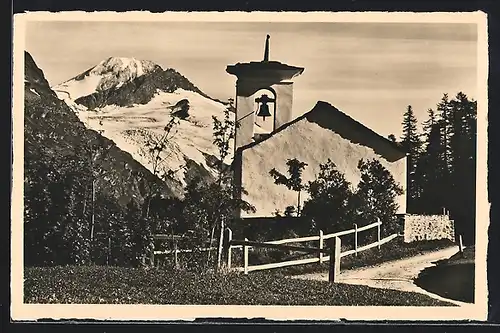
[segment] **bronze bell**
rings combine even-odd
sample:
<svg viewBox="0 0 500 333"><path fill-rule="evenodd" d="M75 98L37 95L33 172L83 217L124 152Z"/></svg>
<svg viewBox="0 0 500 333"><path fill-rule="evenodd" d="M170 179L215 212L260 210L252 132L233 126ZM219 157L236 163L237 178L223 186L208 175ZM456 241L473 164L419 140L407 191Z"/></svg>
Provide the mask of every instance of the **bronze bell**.
<svg viewBox="0 0 500 333"><path fill-rule="evenodd" d="M265 118L271 116L271 114L269 110L268 102L272 102L275 100L271 98L264 94L259 98L256 99L256 102L260 102L261 103L257 114L258 117L263 117L263 121L265 121Z"/></svg>
<svg viewBox="0 0 500 333"><path fill-rule="evenodd" d="M271 115L269 110L269 106L267 104L263 103L260 107L257 116L259 117L263 117L264 122L265 120L266 117L270 117Z"/></svg>

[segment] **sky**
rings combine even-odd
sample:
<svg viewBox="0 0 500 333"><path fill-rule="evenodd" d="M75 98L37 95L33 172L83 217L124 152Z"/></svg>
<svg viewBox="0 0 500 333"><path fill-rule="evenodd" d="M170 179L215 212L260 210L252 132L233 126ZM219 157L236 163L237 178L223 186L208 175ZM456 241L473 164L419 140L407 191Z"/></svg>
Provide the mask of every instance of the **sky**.
<svg viewBox="0 0 500 333"><path fill-rule="evenodd" d="M212 97L226 100L235 96L235 77L225 72L227 65L243 62L262 60L266 34L270 34L270 59L305 68L304 73L295 78L293 108L294 116L298 116L312 109L318 100L326 101L383 136L393 134L400 137L402 116L408 105L412 106L420 123L426 119L427 110L435 107L445 92L454 97L460 90L473 99L477 94L477 25L462 23L429 23L287 22L98 22L39 21L28 23L26 31L26 50L31 54L51 85L58 84L79 74L111 56L132 57L155 62L164 68L174 68Z"/></svg>

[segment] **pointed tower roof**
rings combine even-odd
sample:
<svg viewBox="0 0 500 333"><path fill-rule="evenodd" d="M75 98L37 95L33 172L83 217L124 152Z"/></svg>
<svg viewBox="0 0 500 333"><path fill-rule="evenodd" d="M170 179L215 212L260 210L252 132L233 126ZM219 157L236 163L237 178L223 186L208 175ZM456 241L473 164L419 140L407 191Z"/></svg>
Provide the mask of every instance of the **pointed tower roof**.
<svg viewBox="0 0 500 333"><path fill-rule="evenodd" d="M226 72L230 74L235 75L239 78L262 78L280 81L291 79L303 73L304 68L300 67L292 66L276 61L269 61L270 45L270 35L266 35L266 40L263 60L259 62L254 61L246 63L239 63L227 66Z"/></svg>

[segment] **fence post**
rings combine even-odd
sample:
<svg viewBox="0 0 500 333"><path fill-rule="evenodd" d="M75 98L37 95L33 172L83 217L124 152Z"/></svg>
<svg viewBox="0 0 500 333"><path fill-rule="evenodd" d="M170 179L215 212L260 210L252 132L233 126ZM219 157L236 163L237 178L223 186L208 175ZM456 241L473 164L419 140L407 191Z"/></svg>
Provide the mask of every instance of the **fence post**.
<svg viewBox="0 0 500 333"><path fill-rule="evenodd" d="M323 231L321 230L319 230L319 249L323 250L322 249L324 248ZM322 251L320 251L319 254L319 263L322 264L324 260L324 255Z"/></svg>
<svg viewBox="0 0 500 333"><path fill-rule="evenodd" d="M341 240L338 236L333 239L333 245L331 249L329 269L329 282L335 283L339 280L338 279L340 273L341 245Z"/></svg>
<svg viewBox="0 0 500 333"><path fill-rule="evenodd" d="M111 255L111 237L108 237L108 248L106 260L106 265L109 266Z"/></svg>
<svg viewBox="0 0 500 333"><path fill-rule="evenodd" d="M377 237L378 249L382 248L381 247L380 243L381 237L381 222L379 218L377 218L378 225L377 226Z"/></svg>
<svg viewBox="0 0 500 333"><path fill-rule="evenodd" d="M227 268L229 269L231 268L232 250L231 242L232 240L232 230L228 228L227 229Z"/></svg>
<svg viewBox="0 0 500 333"><path fill-rule="evenodd" d="M177 242L175 242L174 245L174 262L175 268L178 268L178 253Z"/></svg>
<svg viewBox="0 0 500 333"><path fill-rule="evenodd" d="M248 250L249 250L247 245L245 243L243 247L244 263L244 274L248 274ZM246 238L243 240L246 242L249 240Z"/></svg>
<svg viewBox="0 0 500 333"><path fill-rule="evenodd" d="M150 263L153 268L155 265L155 259L154 248L153 248L150 255Z"/></svg>
<svg viewBox="0 0 500 333"><path fill-rule="evenodd" d="M463 253L463 241L461 233L459 236L459 250L462 255Z"/></svg>
<svg viewBox="0 0 500 333"><path fill-rule="evenodd" d="M354 244L355 256L357 256L358 252L358 228L356 223L354 223L354 231L355 229L354 236Z"/></svg>

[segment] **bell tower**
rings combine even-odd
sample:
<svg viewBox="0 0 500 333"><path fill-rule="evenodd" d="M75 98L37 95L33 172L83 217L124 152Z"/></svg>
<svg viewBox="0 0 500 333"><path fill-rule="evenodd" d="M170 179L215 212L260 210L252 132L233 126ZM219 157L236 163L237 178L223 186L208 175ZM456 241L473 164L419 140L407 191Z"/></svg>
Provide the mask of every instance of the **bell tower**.
<svg viewBox="0 0 500 333"><path fill-rule="evenodd" d="M292 66L276 61L269 61L270 45L270 36L267 34L263 60L259 62L239 63L227 66L226 72L237 77L236 86L236 121L237 127L235 133L235 151L240 147L259 140L259 136L271 132L292 120L293 84L292 79L303 73L304 68ZM257 134L256 127L262 130Z"/></svg>

